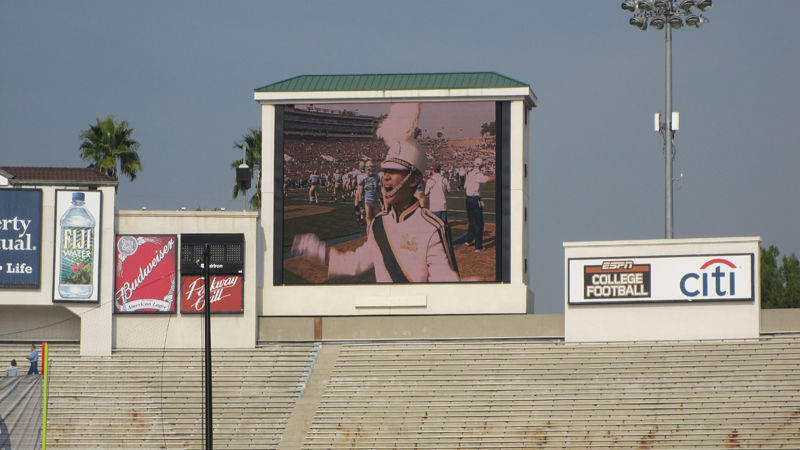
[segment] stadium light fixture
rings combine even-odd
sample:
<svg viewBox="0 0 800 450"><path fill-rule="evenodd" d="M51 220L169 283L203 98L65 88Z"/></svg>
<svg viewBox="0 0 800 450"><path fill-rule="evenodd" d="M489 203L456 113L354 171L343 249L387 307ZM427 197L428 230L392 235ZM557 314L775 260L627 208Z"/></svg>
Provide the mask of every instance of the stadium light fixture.
<svg viewBox="0 0 800 450"><path fill-rule="evenodd" d="M700 0L702 1L697 2L697 8L704 12L714 6L712 1L710 0Z"/></svg>
<svg viewBox="0 0 800 450"><path fill-rule="evenodd" d="M647 29L647 19L642 15L634 15L629 21L630 24L635 26L643 30Z"/></svg>
<svg viewBox="0 0 800 450"><path fill-rule="evenodd" d="M663 17L655 17L651 19L650 25L655 28L659 30L663 29L665 25L665 21Z"/></svg>
<svg viewBox="0 0 800 450"><path fill-rule="evenodd" d="M678 128L677 114L672 109L672 46L671 35L673 29L680 29L685 22L687 26L693 26L698 28L709 20L701 15L693 13L693 8L704 12L713 6L712 0L626 0L621 4L622 9L633 13L629 23L643 30L647 29L648 20L651 27L660 30L665 30L666 40L666 84L665 106L666 112L663 116L656 114L655 121L655 128L662 134L664 143L663 152L665 160L665 238L670 239L674 238L673 225L673 201L672 196L674 181L680 181L673 178L673 162L675 155L675 151L673 143L674 135Z"/></svg>
<svg viewBox="0 0 800 450"><path fill-rule="evenodd" d="M655 10L662 11L669 7L669 2L666 0L654 0L653 5Z"/></svg>
<svg viewBox="0 0 800 450"><path fill-rule="evenodd" d="M621 8L628 11L633 12L636 10L636 3L632 0L626 0L621 4Z"/></svg>

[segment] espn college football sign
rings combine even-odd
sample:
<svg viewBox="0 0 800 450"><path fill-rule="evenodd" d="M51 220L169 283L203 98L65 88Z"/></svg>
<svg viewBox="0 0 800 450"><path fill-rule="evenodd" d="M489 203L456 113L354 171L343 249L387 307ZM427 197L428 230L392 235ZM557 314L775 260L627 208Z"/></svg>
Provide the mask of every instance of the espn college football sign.
<svg viewBox="0 0 800 450"><path fill-rule="evenodd" d="M568 260L568 304L716 301L754 301L754 254L738 254L678 256L661 256L591 259L574 258Z"/></svg>
<svg viewBox="0 0 800 450"><path fill-rule="evenodd" d="M116 237L115 272L115 294L114 311L118 313L130 313L151 312L174 313L176 309L175 301L177 297L176 287L177 283L177 235L162 235L140 236L121 235Z"/></svg>

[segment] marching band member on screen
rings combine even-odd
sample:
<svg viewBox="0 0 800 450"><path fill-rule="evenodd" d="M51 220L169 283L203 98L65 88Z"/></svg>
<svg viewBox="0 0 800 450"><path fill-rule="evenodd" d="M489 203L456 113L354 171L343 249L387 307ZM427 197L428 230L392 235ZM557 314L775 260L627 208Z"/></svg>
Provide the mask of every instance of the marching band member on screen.
<svg viewBox="0 0 800 450"><path fill-rule="evenodd" d="M334 203L338 203L338 197L341 196L344 203L343 182L343 177L341 173L341 170L337 168L333 176L334 187L333 190L333 197Z"/></svg>
<svg viewBox="0 0 800 450"><path fill-rule="evenodd" d="M363 199L359 194L359 187L363 179L367 176L366 171L366 161L361 159L354 180L354 202L357 219L358 224L366 224L364 207L363 203Z"/></svg>
<svg viewBox="0 0 800 450"><path fill-rule="evenodd" d="M374 218L381 210L381 177L375 173L375 165L374 161L370 160L366 162L366 176L359 182L357 194L360 199L364 209L365 224L369 225Z"/></svg>
<svg viewBox="0 0 800 450"><path fill-rule="evenodd" d="M381 124L378 134L389 148L382 166L381 188L388 210L378 213L367 228L367 242L354 251L340 252L334 248L330 249L313 234L296 236L293 245L293 254L314 258L328 265L328 277L357 275L374 268L377 282L405 283L410 282L456 282L460 280L447 225L435 215L420 206L414 194L427 167L427 154L411 136L419 117L419 103L397 103L392 105L388 116Z"/></svg>
<svg viewBox="0 0 800 450"><path fill-rule="evenodd" d="M433 173L426 183L424 194L430 197L429 208L433 214L440 218L443 222L447 223L447 205L446 194L450 192L450 184L439 163L434 163L433 168Z"/></svg>
<svg viewBox="0 0 800 450"><path fill-rule="evenodd" d="M311 175L309 179L309 205L314 204L318 204L319 200L319 193L320 177L317 170L314 170Z"/></svg>
<svg viewBox="0 0 800 450"><path fill-rule="evenodd" d="M496 176L488 176L483 174L482 169L483 162L481 158L475 158L473 169L466 175L466 179L464 184L466 196L465 203L468 219L468 231L466 239L466 245L475 245L475 252L478 253L484 250L483 243L484 224L483 213L484 203L481 198L481 189L482 185L496 180Z"/></svg>

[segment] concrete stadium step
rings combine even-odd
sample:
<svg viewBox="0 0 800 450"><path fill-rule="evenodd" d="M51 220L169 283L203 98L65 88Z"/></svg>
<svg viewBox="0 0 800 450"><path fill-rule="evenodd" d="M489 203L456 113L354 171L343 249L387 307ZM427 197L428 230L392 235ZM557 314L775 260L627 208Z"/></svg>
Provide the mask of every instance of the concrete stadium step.
<svg viewBox="0 0 800 450"><path fill-rule="evenodd" d="M760 340L567 345L557 342L523 342L519 340L365 343L344 344L302 448L449 448L514 447L575 448L734 448L742 441L763 448L800 448L800 339L790 338Z"/></svg>
<svg viewBox="0 0 800 450"><path fill-rule="evenodd" d="M203 448L202 418L204 412L202 350L147 350L114 350L111 357L81 357L75 353L52 357L49 408L48 445L55 449L110 448L163 448L166 442L167 447ZM276 344L245 351L216 349L212 353L212 376L214 405L215 448L273 448L279 440L302 384L302 380L315 347L311 344Z"/></svg>

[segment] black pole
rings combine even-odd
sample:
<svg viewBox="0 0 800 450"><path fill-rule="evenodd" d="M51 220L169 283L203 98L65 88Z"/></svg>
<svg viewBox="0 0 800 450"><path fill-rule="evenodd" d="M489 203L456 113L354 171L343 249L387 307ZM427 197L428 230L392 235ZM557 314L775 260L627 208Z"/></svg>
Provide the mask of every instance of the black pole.
<svg viewBox="0 0 800 450"><path fill-rule="evenodd" d="M213 432L212 409L212 381L211 358L211 331L210 300L210 245L206 243L204 253L204 319L205 341L205 382L205 441L207 450L213 450Z"/></svg>

